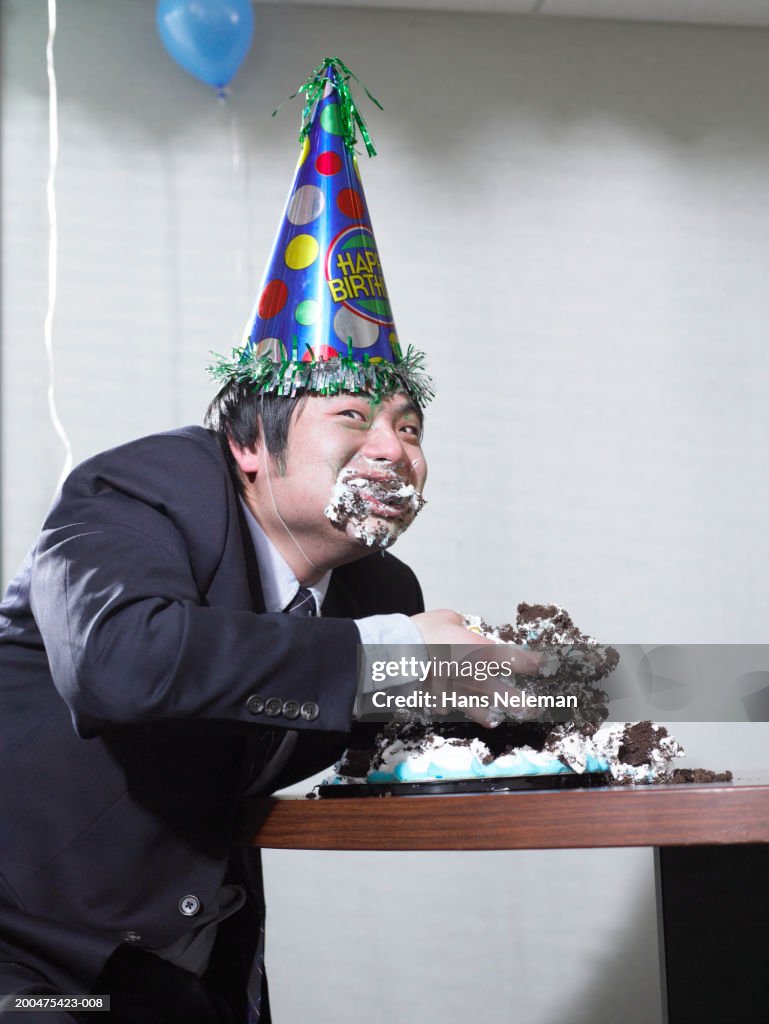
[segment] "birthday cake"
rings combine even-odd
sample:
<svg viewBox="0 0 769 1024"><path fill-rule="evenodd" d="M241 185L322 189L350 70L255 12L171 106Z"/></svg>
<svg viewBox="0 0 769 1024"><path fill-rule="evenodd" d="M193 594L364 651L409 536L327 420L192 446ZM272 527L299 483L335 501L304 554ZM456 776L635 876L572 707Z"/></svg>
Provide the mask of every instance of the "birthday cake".
<svg viewBox="0 0 769 1024"><path fill-rule="evenodd" d="M569 720L560 723L504 719L493 728L482 728L470 722L437 723L423 713L399 713L385 726L358 725L329 782L335 784L378 784L432 782L437 780L494 779L541 775L606 773L606 781L617 785L673 781L673 760L685 752L664 726L647 721L632 723L607 723L606 694L595 685L617 667L620 654L579 630L563 607L521 603L515 623L493 628L476 616L465 616L465 628L501 644L516 644L544 653L539 676L518 677L517 683L530 691L554 691L577 696L577 708Z"/></svg>
<svg viewBox="0 0 769 1024"><path fill-rule="evenodd" d="M493 730L481 730L472 724L458 723L435 725L405 717L393 721L363 744L353 742L335 767L334 783L409 783L442 780L510 778L524 776L603 772L613 784L664 782L672 780L674 758L683 754L682 748L663 726L647 721L635 723L612 723L595 729L558 726L553 729L542 725L505 723Z"/></svg>

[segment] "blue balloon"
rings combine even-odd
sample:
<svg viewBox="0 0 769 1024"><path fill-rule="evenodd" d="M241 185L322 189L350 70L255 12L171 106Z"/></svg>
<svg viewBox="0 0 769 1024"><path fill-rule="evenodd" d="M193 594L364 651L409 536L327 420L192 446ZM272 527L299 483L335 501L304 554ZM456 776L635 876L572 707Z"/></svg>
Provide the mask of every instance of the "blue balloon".
<svg viewBox="0 0 769 1024"><path fill-rule="evenodd" d="M159 0L157 10L157 26L160 37L168 53L183 69L204 82L220 90L224 89L235 75L251 45L254 27L254 15L251 0Z"/></svg>

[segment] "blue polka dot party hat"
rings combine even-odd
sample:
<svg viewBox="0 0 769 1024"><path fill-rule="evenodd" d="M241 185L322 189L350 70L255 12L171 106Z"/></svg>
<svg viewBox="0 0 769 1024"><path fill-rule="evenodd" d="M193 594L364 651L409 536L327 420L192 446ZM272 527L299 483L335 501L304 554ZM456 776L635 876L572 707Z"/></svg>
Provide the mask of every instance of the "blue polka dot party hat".
<svg viewBox="0 0 769 1024"><path fill-rule="evenodd" d="M364 121L350 91L350 78L358 79L338 58L325 58L299 91L305 98L298 163L278 232L246 331L243 345L228 358L219 356L210 369L213 377L225 385L234 381L252 386L254 391L292 396L301 391L325 394L364 392L382 396L405 390L422 406L433 396L431 382L423 369L423 354L410 347L404 353L399 342L355 152L358 130L370 156L376 155Z"/></svg>

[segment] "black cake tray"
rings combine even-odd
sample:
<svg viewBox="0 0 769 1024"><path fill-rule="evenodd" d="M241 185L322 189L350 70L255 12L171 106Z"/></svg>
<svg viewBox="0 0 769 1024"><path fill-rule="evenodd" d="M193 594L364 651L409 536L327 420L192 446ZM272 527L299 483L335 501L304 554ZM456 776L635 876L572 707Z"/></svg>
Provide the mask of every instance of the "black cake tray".
<svg viewBox="0 0 769 1024"><path fill-rule="evenodd" d="M328 784L317 787L320 798L333 799L376 797L428 796L446 794L456 794L601 787L610 784L610 774L606 771L581 774L568 773L491 778L436 780L407 783L392 782L376 783Z"/></svg>

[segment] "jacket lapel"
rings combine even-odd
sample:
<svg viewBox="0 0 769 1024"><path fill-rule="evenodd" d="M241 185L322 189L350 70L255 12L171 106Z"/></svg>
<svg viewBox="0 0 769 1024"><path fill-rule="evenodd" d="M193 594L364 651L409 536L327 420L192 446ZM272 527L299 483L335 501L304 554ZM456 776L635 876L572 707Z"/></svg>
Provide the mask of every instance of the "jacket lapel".
<svg viewBox="0 0 769 1024"><path fill-rule="evenodd" d="M265 613L265 605L255 551L245 514L240 500L236 497L237 514L242 543L248 583L251 599L252 611L259 613Z"/></svg>
<svg viewBox="0 0 769 1024"><path fill-rule="evenodd" d="M359 603L335 570L332 574L327 593L323 603L321 614L325 617L346 618L355 618L362 617L362 611Z"/></svg>

